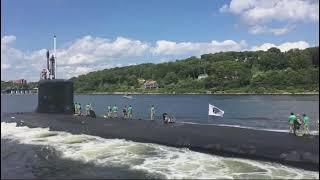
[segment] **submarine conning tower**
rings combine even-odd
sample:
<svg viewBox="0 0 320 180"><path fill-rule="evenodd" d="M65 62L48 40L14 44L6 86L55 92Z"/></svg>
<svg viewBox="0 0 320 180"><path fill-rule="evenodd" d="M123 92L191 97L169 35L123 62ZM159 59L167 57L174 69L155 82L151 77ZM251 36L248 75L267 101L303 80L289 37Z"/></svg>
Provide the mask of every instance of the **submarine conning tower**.
<svg viewBox="0 0 320 180"><path fill-rule="evenodd" d="M40 80L38 84L38 103L37 112L42 113L55 113L72 114L74 113L73 98L73 82L69 80L57 79L53 79L55 80Z"/></svg>
<svg viewBox="0 0 320 180"><path fill-rule="evenodd" d="M57 65L56 60L56 36L54 36L54 56L53 54L49 60L50 54L48 50L46 54L47 60L47 68L42 70L40 80L38 83L38 104L36 112L41 113L51 113L70 114L74 114L73 95L73 82L69 80L60 79L56 79L56 69Z"/></svg>

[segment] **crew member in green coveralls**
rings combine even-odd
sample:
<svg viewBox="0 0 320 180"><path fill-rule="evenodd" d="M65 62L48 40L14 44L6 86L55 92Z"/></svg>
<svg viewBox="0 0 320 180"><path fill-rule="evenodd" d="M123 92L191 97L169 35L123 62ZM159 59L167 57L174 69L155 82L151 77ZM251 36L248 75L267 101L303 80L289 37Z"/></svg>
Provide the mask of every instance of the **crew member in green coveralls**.
<svg viewBox="0 0 320 180"><path fill-rule="evenodd" d="M298 136L302 136L304 134L301 134L301 130L300 130L302 123L303 125L303 120L301 116L299 115L301 114L296 114L296 116L295 114L296 118L293 124L294 130L294 134Z"/></svg>
<svg viewBox="0 0 320 180"><path fill-rule="evenodd" d="M113 118L117 118L118 107L115 105L112 107L112 110Z"/></svg>
<svg viewBox="0 0 320 180"><path fill-rule="evenodd" d="M154 120L155 112L154 104L153 106L152 104L151 111L151 120Z"/></svg>
<svg viewBox="0 0 320 180"><path fill-rule="evenodd" d="M308 116L305 115L307 114L303 114L303 116L304 130L305 134L310 134L309 128L309 124L310 120Z"/></svg>
<svg viewBox="0 0 320 180"><path fill-rule="evenodd" d="M127 111L128 115L128 118L131 119L132 119L132 113L133 109L131 105L130 104Z"/></svg>
<svg viewBox="0 0 320 180"><path fill-rule="evenodd" d="M81 106L80 102L79 104L78 102L78 111L79 115L82 115Z"/></svg>
<svg viewBox="0 0 320 180"><path fill-rule="evenodd" d="M77 115L81 115L80 108L80 103L76 103L76 113Z"/></svg>
<svg viewBox="0 0 320 180"><path fill-rule="evenodd" d="M90 114L90 109L91 109L89 104L87 104L86 107L86 114L84 115L89 116Z"/></svg>
<svg viewBox="0 0 320 180"><path fill-rule="evenodd" d="M112 111L111 106L108 106L107 109L107 118L111 118L112 116Z"/></svg>
<svg viewBox="0 0 320 180"><path fill-rule="evenodd" d="M74 105L74 114L78 114L78 109L77 102L75 102Z"/></svg>
<svg viewBox="0 0 320 180"><path fill-rule="evenodd" d="M293 112L291 112L289 118L288 119L290 132L288 133L293 133L294 126L294 122L296 119L296 117Z"/></svg>

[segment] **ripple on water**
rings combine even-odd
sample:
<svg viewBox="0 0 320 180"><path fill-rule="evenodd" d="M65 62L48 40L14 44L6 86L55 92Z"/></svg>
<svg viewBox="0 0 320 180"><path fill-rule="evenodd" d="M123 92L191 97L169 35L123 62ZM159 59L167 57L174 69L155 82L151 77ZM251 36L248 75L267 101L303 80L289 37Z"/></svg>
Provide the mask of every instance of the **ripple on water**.
<svg viewBox="0 0 320 180"><path fill-rule="evenodd" d="M82 143L88 141L89 139L81 135L74 135L69 137L68 137L63 141L67 144L73 144Z"/></svg>
<svg viewBox="0 0 320 180"><path fill-rule="evenodd" d="M58 133L56 132L48 131L50 132L45 132L35 135L35 138L44 138L58 135Z"/></svg>
<svg viewBox="0 0 320 180"><path fill-rule="evenodd" d="M259 172L264 173L269 171L266 170L261 168L248 163L234 160L222 160L222 164L223 163L229 168L232 173L255 173Z"/></svg>
<svg viewBox="0 0 320 180"><path fill-rule="evenodd" d="M135 155L148 156L156 156L158 154L156 150L157 149L153 147L148 145L138 144L135 144L125 147L125 151L126 150L130 153L131 153Z"/></svg>

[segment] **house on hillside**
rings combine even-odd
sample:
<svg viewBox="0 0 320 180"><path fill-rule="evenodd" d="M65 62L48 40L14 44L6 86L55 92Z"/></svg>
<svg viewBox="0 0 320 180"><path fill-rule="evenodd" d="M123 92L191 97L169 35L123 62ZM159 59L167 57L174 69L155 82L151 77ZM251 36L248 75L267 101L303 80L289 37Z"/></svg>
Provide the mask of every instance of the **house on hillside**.
<svg viewBox="0 0 320 180"><path fill-rule="evenodd" d="M24 79L17 79L19 80L8 81L14 84L27 84L27 81Z"/></svg>
<svg viewBox="0 0 320 180"><path fill-rule="evenodd" d="M208 77L208 75L206 74L201 74L198 76L198 80L204 79Z"/></svg>
<svg viewBox="0 0 320 180"><path fill-rule="evenodd" d="M158 88L158 83L155 81L147 81L144 83L144 87L145 89L150 88L150 89L153 88Z"/></svg>

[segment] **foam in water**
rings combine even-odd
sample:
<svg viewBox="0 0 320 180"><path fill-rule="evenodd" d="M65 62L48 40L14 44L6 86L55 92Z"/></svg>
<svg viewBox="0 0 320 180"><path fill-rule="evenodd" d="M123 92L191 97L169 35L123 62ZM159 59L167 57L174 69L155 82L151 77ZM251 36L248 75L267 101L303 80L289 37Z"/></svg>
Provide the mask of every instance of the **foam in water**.
<svg viewBox="0 0 320 180"><path fill-rule="evenodd" d="M50 146L61 153L62 158L70 159L80 161L93 163L100 166L127 167L133 170L139 170L153 174L159 174L167 178L194 178L201 179L216 178L220 179L247 178L253 179L266 178L306 179L319 179L319 173L285 166L279 164L235 158L228 158L190 151L189 149L181 148L176 148L147 143L140 143L118 139L104 139L99 137L86 135L74 135L66 132L50 131L46 128L38 128L16 127L16 123L9 123L1 122L1 138L13 140L23 144Z"/></svg>

